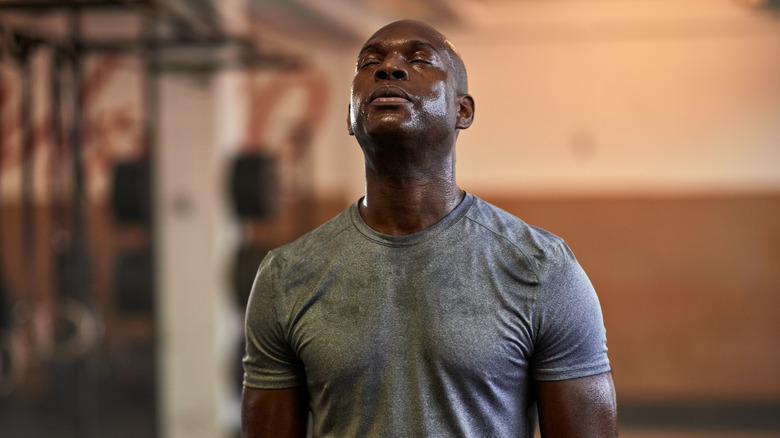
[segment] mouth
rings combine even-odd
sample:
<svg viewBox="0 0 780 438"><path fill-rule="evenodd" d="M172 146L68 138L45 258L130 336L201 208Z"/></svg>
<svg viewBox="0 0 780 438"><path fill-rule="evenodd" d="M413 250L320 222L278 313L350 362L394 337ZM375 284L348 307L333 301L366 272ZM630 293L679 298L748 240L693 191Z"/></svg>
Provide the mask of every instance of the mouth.
<svg viewBox="0 0 780 438"><path fill-rule="evenodd" d="M369 103L382 104L389 104L406 103L411 102L411 99L407 92L397 86L385 85L374 90L369 97Z"/></svg>

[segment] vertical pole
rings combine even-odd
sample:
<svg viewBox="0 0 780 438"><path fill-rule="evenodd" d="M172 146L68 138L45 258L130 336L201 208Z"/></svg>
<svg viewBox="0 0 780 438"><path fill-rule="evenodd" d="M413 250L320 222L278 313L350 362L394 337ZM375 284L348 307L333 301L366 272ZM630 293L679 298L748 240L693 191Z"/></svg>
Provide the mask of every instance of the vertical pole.
<svg viewBox="0 0 780 438"><path fill-rule="evenodd" d="M220 92L218 77L213 73L166 73L159 76L159 120L153 168L155 205L154 211L157 295L156 299L158 332L158 382L160 406L160 436L167 438L218 438L227 436L227 429L219 414L224 384L220 345L221 301L224 296L218 252L222 180L218 177L222 166L217 150L219 98Z"/></svg>
<svg viewBox="0 0 780 438"><path fill-rule="evenodd" d="M83 158L84 82L84 52L82 46L81 17L79 9L73 9L69 16L70 35L74 43L74 55L71 63L75 105L73 116L71 135L72 171L73 182L72 191L72 212L71 284L67 291L67 297L83 305L90 311L95 312L91 302L88 250L86 231L85 209L87 205L87 194L85 180ZM76 436L87 438L97 437L98 397L98 357L96 351L91 351L71 365L75 381L71 387L75 392L75 420Z"/></svg>
<svg viewBox="0 0 780 438"><path fill-rule="evenodd" d="M33 138L32 77L31 58L33 49L32 42L23 37L19 37L18 43L19 45L21 90L20 109L21 147L21 158L22 172L21 191L23 238L23 258L29 285L33 274L35 237L35 232L33 176ZM31 293L28 298L32 297Z"/></svg>
<svg viewBox="0 0 780 438"><path fill-rule="evenodd" d="M152 198L149 202L149 211L152 278L157 279L159 246L158 242L156 214L158 204L157 175L159 104L159 51L157 43L157 33L158 13L156 5L156 1L152 0L147 8L143 10L143 26L141 38L144 43L144 47L142 52L144 68L144 138L146 153L145 159L149 160L149 182L150 188L149 193ZM159 280L155 280L155 287L156 295L153 299L152 309L155 329L153 341L155 345L155 361L154 384L157 389L155 416L153 423L157 436L166 436L161 428L162 404L161 394L162 388L160 374L160 347L161 343L159 295L160 293Z"/></svg>
<svg viewBox="0 0 780 438"><path fill-rule="evenodd" d="M2 236L4 231L2 224L3 212L2 187L0 184L0 337L2 337L4 332L10 331L11 327L10 314L10 303L7 296L4 273L3 252L4 249ZM5 110L8 97L5 79L5 72L3 67L0 63L0 176L4 165L4 158L6 153L5 146ZM9 374L7 365L0 373L0 396L4 395L2 380ZM2 35L0 35L0 42L2 42ZM0 56L0 62L4 57ZM1 56L5 53L0 53Z"/></svg>

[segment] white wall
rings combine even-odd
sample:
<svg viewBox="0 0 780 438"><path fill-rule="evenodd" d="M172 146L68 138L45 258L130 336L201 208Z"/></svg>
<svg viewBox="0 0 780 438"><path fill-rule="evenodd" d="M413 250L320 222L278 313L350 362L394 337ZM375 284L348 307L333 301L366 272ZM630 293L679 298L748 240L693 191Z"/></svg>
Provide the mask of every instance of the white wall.
<svg viewBox="0 0 780 438"><path fill-rule="evenodd" d="M518 3L501 12L506 19L454 35L468 65L477 106L477 119L471 131L461 135L459 168L461 184L481 190L508 192L625 192L753 190L780 189L780 20L737 7L733 1L633 1L629 2L582 2Z"/></svg>

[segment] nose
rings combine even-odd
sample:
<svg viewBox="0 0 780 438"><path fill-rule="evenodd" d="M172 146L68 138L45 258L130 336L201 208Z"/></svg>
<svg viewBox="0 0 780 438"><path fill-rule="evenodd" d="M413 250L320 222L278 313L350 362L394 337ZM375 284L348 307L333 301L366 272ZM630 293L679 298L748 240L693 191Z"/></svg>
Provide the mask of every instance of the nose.
<svg viewBox="0 0 780 438"><path fill-rule="evenodd" d="M375 71L375 78L379 80L407 80L409 76L402 59L397 55L390 55L383 61Z"/></svg>

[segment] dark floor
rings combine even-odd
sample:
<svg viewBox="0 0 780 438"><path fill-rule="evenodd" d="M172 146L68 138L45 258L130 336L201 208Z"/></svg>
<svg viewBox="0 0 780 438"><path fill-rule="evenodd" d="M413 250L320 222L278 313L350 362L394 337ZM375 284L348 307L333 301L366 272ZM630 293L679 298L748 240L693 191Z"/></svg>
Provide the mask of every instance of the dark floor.
<svg viewBox="0 0 780 438"><path fill-rule="evenodd" d="M747 402L687 402L670 401L649 403L645 402L624 403L619 406L620 436L624 438L741 438L745 437L760 438L780 437L780 402L775 401Z"/></svg>
<svg viewBox="0 0 780 438"><path fill-rule="evenodd" d="M156 401L153 354L150 346L142 346L124 357L124 363L118 364L115 358L101 358L96 355L74 364L64 365L47 365L44 382L40 388L17 391L6 397L0 397L0 438L156 438Z"/></svg>

